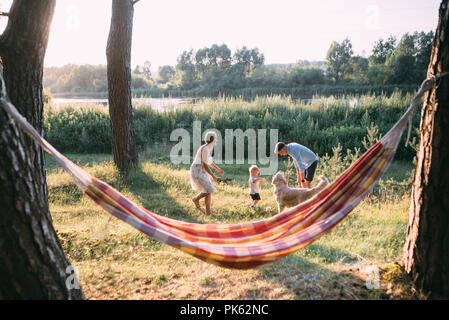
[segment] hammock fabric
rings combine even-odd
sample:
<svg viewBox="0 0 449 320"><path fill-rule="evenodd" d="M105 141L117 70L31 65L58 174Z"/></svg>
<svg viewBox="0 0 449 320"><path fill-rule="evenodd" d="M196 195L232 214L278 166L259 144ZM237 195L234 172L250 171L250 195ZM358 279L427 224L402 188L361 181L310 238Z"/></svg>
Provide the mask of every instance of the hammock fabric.
<svg viewBox="0 0 449 320"><path fill-rule="evenodd" d="M403 131L415 107L424 93L435 85L439 77L435 76L424 81L407 111L389 132L333 182L313 198L296 206L269 218L258 221L233 224L198 224L179 221L158 215L134 203L106 183L90 175L61 154L43 138L36 131L6 98L4 84L2 84L1 105L7 112L33 140L53 156L63 169L69 172L81 190L106 211L134 227L154 239L181 250L203 261L227 268L248 269L282 258L310 244L330 230L349 214L355 207L372 189L388 168L392 161Z"/></svg>

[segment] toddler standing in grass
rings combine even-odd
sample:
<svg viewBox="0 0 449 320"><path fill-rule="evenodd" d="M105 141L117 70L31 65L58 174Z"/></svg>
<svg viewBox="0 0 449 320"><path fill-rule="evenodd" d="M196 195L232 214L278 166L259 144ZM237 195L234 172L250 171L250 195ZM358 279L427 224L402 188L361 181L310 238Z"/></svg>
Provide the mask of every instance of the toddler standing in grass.
<svg viewBox="0 0 449 320"><path fill-rule="evenodd" d="M256 165L251 165L249 169L250 177L249 176L249 181L250 195L253 201L251 207L256 207L259 201L260 200L261 200L259 191L260 193L259 183L262 181L266 181L266 179L264 178L256 178L259 174L260 170L259 169Z"/></svg>

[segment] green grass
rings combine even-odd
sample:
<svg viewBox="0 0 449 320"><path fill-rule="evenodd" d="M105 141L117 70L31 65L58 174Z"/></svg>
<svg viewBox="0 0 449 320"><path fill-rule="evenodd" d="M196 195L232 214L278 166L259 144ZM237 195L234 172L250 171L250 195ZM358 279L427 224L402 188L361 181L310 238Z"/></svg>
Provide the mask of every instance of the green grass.
<svg viewBox="0 0 449 320"><path fill-rule="evenodd" d="M226 269L204 263L180 251L151 239L124 223L110 216L79 191L68 174L59 169L54 161L47 157L47 177L51 212L56 229L64 249L72 264L79 268L81 284L87 298L92 299L370 299L412 297L411 291L391 290L391 278L397 278L390 264L401 258L408 218L409 199L407 187L401 192L384 193L375 191L332 231L302 250L273 263L255 269L243 271ZM261 200L259 209L251 209L247 185L248 174L247 165L222 165L226 177L232 178L231 184L217 184L218 194L212 196L213 215L205 216L195 209L190 199L194 194L190 187L188 166L176 166L168 162L166 149L151 149L140 154L140 168L122 177L114 166L110 155L70 154L66 156L93 175L106 181L132 200L156 213L185 221L204 223L227 223L256 220L268 217L276 212L270 183L261 183ZM387 173L387 178L397 183L407 180L413 167L411 163L395 161ZM382 285L381 289L367 289L366 280L369 276L365 269L372 265L379 267ZM279 169L287 169L287 162L282 162ZM264 209L269 206L275 210L269 212Z"/></svg>

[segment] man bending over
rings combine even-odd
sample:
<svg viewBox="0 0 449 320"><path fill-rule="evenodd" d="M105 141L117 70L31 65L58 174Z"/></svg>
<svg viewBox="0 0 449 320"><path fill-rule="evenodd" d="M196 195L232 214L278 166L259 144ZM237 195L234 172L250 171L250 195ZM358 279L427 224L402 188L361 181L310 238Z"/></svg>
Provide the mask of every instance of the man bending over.
<svg viewBox="0 0 449 320"><path fill-rule="evenodd" d="M295 143L286 144L282 142L278 142L275 147L274 152L280 155L284 156L289 155L292 159L296 169L297 174L297 178L298 184L300 188L310 188L310 183L313 179L318 162L318 159L314 152L309 149L301 144Z"/></svg>

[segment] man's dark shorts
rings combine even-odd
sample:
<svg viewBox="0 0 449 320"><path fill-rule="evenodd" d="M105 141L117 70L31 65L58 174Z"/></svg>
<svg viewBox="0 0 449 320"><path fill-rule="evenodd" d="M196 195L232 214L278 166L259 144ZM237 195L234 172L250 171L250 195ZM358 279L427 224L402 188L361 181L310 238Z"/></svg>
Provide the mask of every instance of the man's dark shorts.
<svg viewBox="0 0 449 320"><path fill-rule="evenodd" d="M255 194L250 194L250 195L252 199L253 200L261 200L260 195L259 193L253 193Z"/></svg>
<svg viewBox="0 0 449 320"><path fill-rule="evenodd" d="M317 168L318 160L315 160L305 171L305 180L310 181L312 181L313 180L316 169Z"/></svg>

